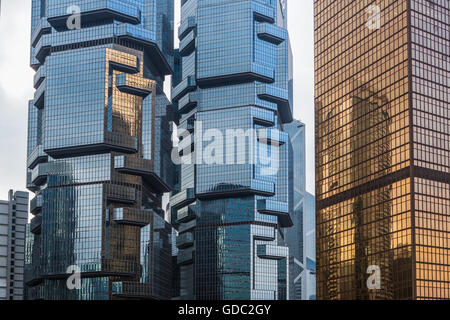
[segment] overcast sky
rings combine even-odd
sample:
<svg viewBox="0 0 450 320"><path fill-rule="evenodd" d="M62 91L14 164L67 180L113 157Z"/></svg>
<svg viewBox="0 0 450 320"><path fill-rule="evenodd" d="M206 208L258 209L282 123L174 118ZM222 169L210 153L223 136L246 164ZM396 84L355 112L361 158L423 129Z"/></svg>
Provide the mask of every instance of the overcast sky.
<svg viewBox="0 0 450 320"><path fill-rule="evenodd" d="M0 199L7 199L7 193L9 189L26 190L27 106L34 93L33 84L34 71L29 67L29 52L31 0L0 0L1 11L0 16L0 175ZM294 55L294 94L295 102L294 109L295 117L307 124L307 191L314 193L314 102L313 25L313 0L288 0L289 22L289 29ZM179 14L176 14L176 27L179 23ZM175 0L177 10L179 6L179 0Z"/></svg>

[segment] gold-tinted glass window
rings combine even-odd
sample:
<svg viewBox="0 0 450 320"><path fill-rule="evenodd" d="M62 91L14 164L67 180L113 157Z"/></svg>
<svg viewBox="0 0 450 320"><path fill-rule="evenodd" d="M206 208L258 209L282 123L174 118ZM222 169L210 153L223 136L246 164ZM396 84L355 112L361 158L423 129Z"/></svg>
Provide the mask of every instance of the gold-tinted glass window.
<svg viewBox="0 0 450 320"><path fill-rule="evenodd" d="M408 176L410 161L408 50L408 20L407 1L378 1L375 7L373 1L325 1L315 1L316 141L317 250L317 298L322 299L410 299L413 295L413 255L411 195L411 182L409 178L399 179L401 175ZM379 270L378 288L372 289L367 282L372 270Z"/></svg>
<svg viewBox="0 0 450 320"><path fill-rule="evenodd" d="M449 225L450 209L449 195L450 175L450 118L449 95L450 5L448 1L404 0L398 1L351 1L315 0L316 160L317 232L317 298L322 299L450 299ZM369 282L375 274L379 280L376 287L371 287Z"/></svg>
<svg viewBox="0 0 450 320"><path fill-rule="evenodd" d="M368 9L374 1L316 1L315 61L316 67L317 175L318 201L348 190L409 166L409 140L408 83L408 49L406 1L379 1L381 29L375 30L368 27Z"/></svg>

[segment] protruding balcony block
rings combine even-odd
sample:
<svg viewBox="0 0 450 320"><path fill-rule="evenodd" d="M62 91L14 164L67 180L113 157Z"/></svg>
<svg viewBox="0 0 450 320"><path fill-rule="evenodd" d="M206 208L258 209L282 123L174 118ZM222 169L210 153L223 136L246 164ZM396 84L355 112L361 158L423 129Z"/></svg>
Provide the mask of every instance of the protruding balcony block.
<svg viewBox="0 0 450 320"><path fill-rule="evenodd" d="M195 30L191 30L180 42L179 48L179 52L181 56L186 56L190 54L195 48Z"/></svg>
<svg viewBox="0 0 450 320"><path fill-rule="evenodd" d="M175 102L176 101L180 100L184 95L191 91L195 90L197 86L195 78L193 76L189 76L180 83L174 88L173 89L172 94L172 98Z"/></svg>
<svg viewBox="0 0 450 320"><path fill-rule="evenodd" d="M39 189L39 187L32 183L32 170L27 169L26 180L26 185L27 189L33 192L37 192Z"/></svg>
<svg viewBox="0 0 450 320"><path fill-rule="evenodd" d="M43 80L40 85L38 89L35 91L34 98L34 105L39 109L43 109L45 105L45 98L46 84L46 80Z"/></svg>
<svg viewBox="0 0 450 320"><path fill-rule="evenodd" d="M144 178L146 182L152 185L153 187L162 192L170 192L170 188L159 176L154 169L154 161L140 158L130 155L123 155L121 156L116 156L114 159L114 166L119 172L129 174L140 176Z"/></svg>
<svg viewBox="0 0 450 320"><path fill-rule="evenodd" d="M276 232L274 228L273 227L255 226L254 226L254 238L255 240L268 241L272 241L276 240Z"/></svg>
<svg viewBox="0 0 450 320"><path fill-rule="evenodd" d="M281 227L289 227L293 226L293 222L290 215L289 209L289 205L286 203L270 200L265 199L263 200L258 200L257 204L257 208L260 213L270 215L274 215L278 217L279 222Z"/></svg>
<svg viewBox="0 0 450 320"><path fill-rule="evenodd" d="M121 224L143 227L151 223L152 219L154 213L149 210L143 210L132 208L112 208L113 214L113 219L116 223Z"/></svg>
<svg viewBox="0 0 450 320"><path fill-rule="evenodd" d="M102 39L106 40L114 38L128 41L142 45L149 56L154 62L160 73L164 75L168 75L172 73L172 68L165 58L158 46L155 32L151 31L139 26L132 25L128 23L117 24L116 22L104 25L100 30L98 27L90 27L77 30L71 30L59 32L52 34L43 35L40 40L36 45L34 52L37 59L40 63L44 62L46 57L50 52L51 46L58 47L78 43L87 43L91 41L98 41Z"/></svg>
<svg viewBox="0 0 450 320"><path fill-rule="evenodd" d="M254 195L265 196L270 197L275 195L275 185L273 182L263 181L264 180L250 179L247 184L243 185L238 185L225 183L216 185L209 190L198 193L196 195L199 199L204 200L209 200L216 199L227 198L231 196L245 196Z"/></svg>
<svg viewBox="0 0 450 320"><path fill-rule="evenodd" d="M279 27L273 24L267 23L260 23L257 28L257 33L259 38L265 41L267 41L276 44L280 44L288 39L288 34L287 30Z"/></svg>
<svg viewBox="0 0 450 320"><path fill-rule="evenodd" d="M255 114L254 117L254 123L260 125L267 127L275 127L275 114L273 111L269 111L267 112L260 112L259 114Z"/></svg>
<svg viewBox="0 0 450 320"><path fill-rule="evenodd" d="M52 29L51 30L51 26L48 22L46 17L39 19L39 22L35 28L33 34L32 32L31 41L32 47L36 47L37 44L43 35L51 33Z"/></svg>
<svg viewBox="0 0 450 320"><path fill-rule="evenodd" d="M137 153L138 149L138 139L135 137L130 135L117 133L115 132L105 132L105 143L109 146L110 146L112 150L116 150L121 151L127 153Z"/></svg>
<svg viewBox="0 0 450 320"><path fill-rule="evenodd" d="M283 247L272 245L258 245L257 248L257 253L258 257L263 259L278 260L282 260L288 258L289 254L289 248L287 247Z"/></svg>
<svg viewBox="0 0 450 320"><path fill-rule="evenodd" d="M30 52L30 64L31 68L35 71L37 71L42 64L38 59L37 61L36 55L36 51L34 47L31 47Z"/></svg>
<svg viewBox="0 0 450 320"><path fill-rule="evenodd" d="M48 161L48 156L44 151L43 145L38 145L30 154L27 160L27 166L30 170L35 168L37 164Z"/></svg>
<svg viewBox="0 0 450 320"><path fill-rule="evenodd" d="M180 224L178 231L179 231L179 234L193 230L197 225L197 221L195 220L193 220L188 222Z"/></svg>
<svg viewBox="0 0 450 320"><path fill-rule="evenodd" d="M179 114L186 114L188 113L197 106L198 100L198 93L194 92L187 94L180 99L178 105L178 109Z"/></svg>
<svg viewBox="0 0 450 320"><path fill-rule="evenodd" d="M193 246L194 244L194 236L192 232L187 232L182 234L177 237L177 248L181 249L185 249Z"/></svg>
<svg viewBox="0 0 450 320"><path fill-rule="evenodd" d="M34 234L39 234L41 233L42 219L42 215L40 214L38 215L37 215L31 220L30 225L30 231Z"/></svg>
<svg viewBox="0 0 450 320"><path fill-rule="evenodd" d="M177 223L179 224L188 222L196 218L195 212L189 207L191 206L186 206L177 211Z"/></svg>
<svg viewBox="0 0 450 320"><path fill-rule="evenodd" d="M276 87L277 86L262 83L257 85L257 94L260 99L266 100L277 104L280 117L283 123L289 123L293 121L293 116L289 100L289 94L288 90Z"/></svg>
<svg viewBox="0 0 450 320"><path fill-rule="evenodd" d="M36 89L40 88L39 87L46 77L46 65L41 65L38 70L34 76L34 88Z"/></svg>
<svg viewBox="0 0 450 320"><path fill-rule="evenodd" d="M47 34L42 36L36 45L35 50L34 49L36 59L42 64L50 53L52 45L51 42L51 34Z"/></svg>
<svg viewBox="0 0 450 320"><path fill-rule="evenodd" d="M235 83L237 84L245 82L258 81L265 83L273 83L275 80L275 71L274 69L260 64L255 62L251 62L236 69L233 73L219 74L213 76L203 77L198 76L197 81L198 86L206 88L213 87L220 85L230 84Z"/></svg>
<svg viewBox="0 0 450 320"><path fill-rule="evenodd" d="M105 152L115 151L129 154L133 154L138 152L138 139L135 137L130 135L114 132L104 131L104 140L99 143L87 145L76 145L68 147L49 149L44 149L45 153L54 158L58 159L70 156L77 156L100 153Z"/></svg>
<svg viewBox="0 0 450 320"><path fill-rule="evenodd" d="M194 202L195 202L195 192L193 188L188 188L173 196L171 198L170 202L173 209L179 209L188 205Z"/></svg>
<svg viewBox="0 0 450 320"><path fill-rule="evenodd" d="M43 196L41 195L36 195L30 202L30 211L33 215L37 215L40 211L41 212L43 204Z"/></svg>
<svg viewBox="0 0 450 320"><path fill-rule="evenodd" d="M252 180L251 187L255 192L257 194L264 196L274 196L275 194L275 185L274 183L260 180Z"/></svg>
<svg viewBox="0 0 450 320"><path fill-rule="evenodd" d="M138 199L137 195L137 191L135 188L118 185L110 184L105 184L104 186L107 199L114 202L130 204L134 204L137 200Z"/></svg>
<svg viewBox="0 0 450 320"><path fill-rule="evenodd" d="M194 259L194 248L191 247L191 248L181 251L179 251L179 253L177 257L177 264L180 265L187 265L193 263Z"/></svg>
<svg viewBox="0 0 450 320"><path fill-rule="evenodd" d="M254 2L252 3L252 7L254 14L255 20L262 22L274 23L275 21L275 11L273 8L263 4Z"/></svg>
<svg viewBox="0 0 450 320"><path fill-rule="evenodd" d="M123 73L125 74L120 74L116 76L116 86L120 91L134 95L143 97L147 97L154 89L155 82L149 79L144 78L136 75Z"/></svg>
<svg viewBox="0 0 450 320"><path fill-rule="evenodd" d="M180 41L191 31L196 28L197 25L195 16L192 16L185 20L181 25L178 30L178 36Z"/></svg>
<svg viewBox="0 0 450 320"><path fill-rule="evenodd" d="M257 86L257 93L260 98L266 100L277 103L288 103L289 99L289 97L288 90L276 87L277 86L266 84L260 84L258 85Z"/></svg>
<svg viewBox="0 0 450 320"><path fill-rule="evenodd" d="M40 186L44 184L46 182L48 174L48 164L46 163L42 163L40 164L39 164L33 169L32 174L32 183L36 185L36 186Z"/></svg>

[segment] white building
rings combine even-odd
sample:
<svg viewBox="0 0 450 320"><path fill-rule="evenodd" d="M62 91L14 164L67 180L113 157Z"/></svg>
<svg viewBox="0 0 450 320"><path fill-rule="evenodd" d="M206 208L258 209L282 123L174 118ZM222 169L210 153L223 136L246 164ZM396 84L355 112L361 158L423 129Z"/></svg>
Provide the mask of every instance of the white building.
<svg viewBox="0 0 450 320"><path fill-rule="evenodd" d="M28 193L19 191L14 193L10 189L8 201L0 201L0 300L23 300L24 262L25 240L25 232L28 219Z"/></svg>

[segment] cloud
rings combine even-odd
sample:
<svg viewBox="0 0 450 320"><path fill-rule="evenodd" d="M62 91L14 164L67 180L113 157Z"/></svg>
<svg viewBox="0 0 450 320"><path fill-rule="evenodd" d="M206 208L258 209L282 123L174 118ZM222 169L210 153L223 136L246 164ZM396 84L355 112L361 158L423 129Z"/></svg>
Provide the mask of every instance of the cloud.
<svg viewBox="0 0 450 320"><path fill-rule="evenodd" d="M0 199L7 200L7 194L9 189L20 190L26 190L26 168L27 124L27 108L25 99L16 98L12 99L6 95L4 90L0 87L0 111L1 109L0 121Z"/></svg>
<svg viewBox="0 0 450 320"><path fill-rule="evenodd" d="M0 199L7 199L7 193L10 188L24 190L26 185L26 159L27 113L28 101L33 94L32 78L33 72L29 66L30 13L31 9L30 0L22 0L18 1L3 1L0 22L0 151Z"/></svg>
<svg viewBox="0 0 450 320"><path fill-rule="evenodd" d="M294 116L306 124L306 148L306 162L308 175L307 176L307 190L311 193L315 194L315 130L314 103L314 32L313 9L313 1L295 0L288 0L288 25L294 58Z"/></svg>

